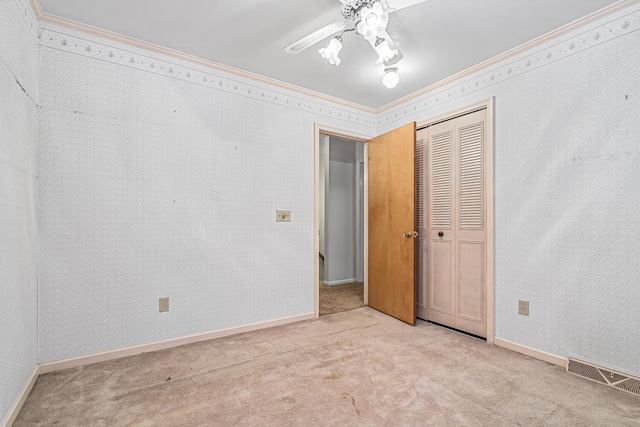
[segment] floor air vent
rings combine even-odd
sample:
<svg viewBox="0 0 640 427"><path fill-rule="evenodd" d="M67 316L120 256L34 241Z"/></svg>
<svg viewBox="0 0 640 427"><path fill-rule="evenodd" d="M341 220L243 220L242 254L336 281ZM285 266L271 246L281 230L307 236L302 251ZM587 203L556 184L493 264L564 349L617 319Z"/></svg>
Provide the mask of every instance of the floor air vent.
<svg viewBox="0 0 640 427"><path fill-rule="evenodd" d="M640 396L640 379L627 374L622 373L606 368L586 362L570 358L567 367L567 371L574 374L608 386Z"/></svg>

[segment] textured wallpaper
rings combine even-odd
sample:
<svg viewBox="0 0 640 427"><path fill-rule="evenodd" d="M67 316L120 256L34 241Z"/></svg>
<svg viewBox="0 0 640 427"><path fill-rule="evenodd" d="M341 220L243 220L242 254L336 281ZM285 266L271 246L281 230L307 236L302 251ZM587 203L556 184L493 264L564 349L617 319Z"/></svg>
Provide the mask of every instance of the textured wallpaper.
<svg viewBox="0 0 640 427"><path fill-rule="evenodd" d="M39 360L43 362L313 311L313 122L371 135L428 118L494 96L496 104L495 187L496 336L563 356L574 356L640 375L640 359L637 352L639 314L634 305L640 299L638 227L638 146L640 6L636 5L377 116L43 23L38 35L39 57L38 169L40 270L39 275ZM292 223L275 223L275 209L292 209ZM531 300L531 316L517 316L517 299ZM171 297L171 311L158 314L158 297ZM3 8L14 1L0 0Z"/></svg>
<svg viewBox="0 0 640 427"><path fill-rule="evenodd" d="M40 34L41 45L39 53L40 89L39 139L37 158L39 178L39 361L44 362L273 319L313 312L314 290L314 122L371 135L375 133L374 117L260 84L202 69L150 54L77 34L63 34L59 28L45 25ZM275 223L275 209L292 209L292 223ZM170 297L170 312L158 313L158 297Z"/></svg>
<svg viewBox="0 0 640 427"><path fill-rule="evenodd" d="M0 362L0 423L36 367L37 359L37 277L35 199L35 156L36 138L37 48L33 15L30 9L22 8L13 0L0 0Z"/></svg>
<svg viewBox="0 0 640 427"><path fill-rule="evenodd" d="M640 356L637 345L640 340L640 261L640 149L640 6L636 5L600 21L412 101L378 117L379 133L394 128L410 120L421 121L495 96L495 270L496 336L561 356L571 356L640 375ZM518 299L530 300L530 317L517 315Z"/></svg>

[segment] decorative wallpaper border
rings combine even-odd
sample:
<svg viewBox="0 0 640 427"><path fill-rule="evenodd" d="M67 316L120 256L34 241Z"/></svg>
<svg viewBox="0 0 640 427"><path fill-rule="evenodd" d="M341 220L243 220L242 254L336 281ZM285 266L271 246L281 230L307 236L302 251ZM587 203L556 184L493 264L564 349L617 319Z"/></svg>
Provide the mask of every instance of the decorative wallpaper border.
<svg viewBox="0 0 640 427"><path fill-rule="evenodd" d="M323 116L375 129L375 114L370 114L324 102L310 100L303 96L297 96L270 88L265 84L244 82L208 68L133 47L92 36L47 23L41 23L37 38L39 46L95 59L187 82L241 96Z"/></svg>
<svg viewBox="0 0 640 427"><path fill-rule="evenodd" d="M38 22L29 0L15 0L29 28L40 46L96 59L188 82L238 95L375 129L401 120L411 115L521 75L640 29L640 7L636 6L627 15L613 19L595 29L577 30L556 43L529 54L525 53L453 83L391 109L375 114L317 99L310 95L294 95L285 89L276 91L275 86L241 77L234 78L232 74L164 55L45 22Z"/></svg>
<svg viewBox="0 0 640 427"><path fill-rule="evenodd" d="M15 0L18 7L26 23L29 30L34 38L37 39L39 24L34 11L29 1L30 0Z"/></svg>
<svg viewBox="0 0 640 427"><path fill-rule="evenodd" d="M401 120L406 117L429 109L437 105L454 100L461 97L550 64L627 34L640 30L640 11L637 6L635 10L623 17L614 19L594 29L586 30L578 34L571 35L552 45L509 61L508 60L494 67L452 84L432 94L418 98L379 116L376 122L377 126L387 125Z"/></svg>

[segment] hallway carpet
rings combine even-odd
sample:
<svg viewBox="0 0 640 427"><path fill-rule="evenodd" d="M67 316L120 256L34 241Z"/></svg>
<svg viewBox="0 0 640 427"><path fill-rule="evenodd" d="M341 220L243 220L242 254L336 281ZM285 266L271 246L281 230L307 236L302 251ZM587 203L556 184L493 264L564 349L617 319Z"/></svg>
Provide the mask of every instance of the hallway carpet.
<svg viewBox="0 0 640 427"><path fill-rule="evenodd" d="M560 368L421 321L413 327L366 307L315 319L43 375L38 379L15 424L21 426L338 426L640 426L640 398L570 375Z"/></svg>
<svg viewBox="0 0 640 427"><path fill-rule="evenodd" d="M366 306L363 301L364 297L364 292L363 283L352 283L329 286L320 281L320 300L319 305L320 311L320 315L324 315L352 310L358 308Z"/></svg>

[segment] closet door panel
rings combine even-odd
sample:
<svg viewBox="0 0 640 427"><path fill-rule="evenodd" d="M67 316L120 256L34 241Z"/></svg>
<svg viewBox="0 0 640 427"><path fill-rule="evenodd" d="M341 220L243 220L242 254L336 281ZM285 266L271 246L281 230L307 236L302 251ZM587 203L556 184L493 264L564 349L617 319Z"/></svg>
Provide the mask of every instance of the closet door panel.
<svg viewBox="0 0 640 427"><path fill-rule="evenodd" d="M428 271L429 283L429 320L449 326L454 327L455 323L456 304L454 291L456 248L454 237L455 233L454 220L454 165L452 161L454 153L454 121L448 121L429 127L427 168L428 173L427 192L429 211L428 225L429 257Z"/></svg>
<svg viewBox="0 0 640 427"><path fill-rule="evenodd" d="M456 198L454 202L456 217L456 245L457 249L456 270L456 299L457 307L455 324L457 329L477 335L486 337L486 288L485 284L486 272L486 233L485 220L486 204L485 173L486 155L485 151L486 125L486 109L456 118L456 153L454 157L456 164Z"/></svg>

